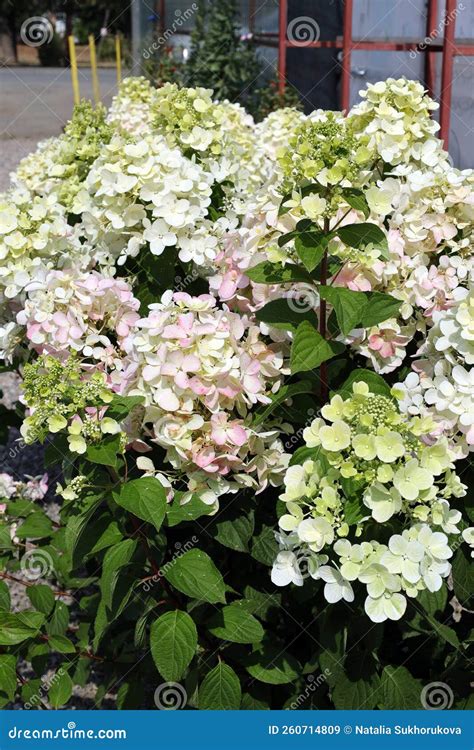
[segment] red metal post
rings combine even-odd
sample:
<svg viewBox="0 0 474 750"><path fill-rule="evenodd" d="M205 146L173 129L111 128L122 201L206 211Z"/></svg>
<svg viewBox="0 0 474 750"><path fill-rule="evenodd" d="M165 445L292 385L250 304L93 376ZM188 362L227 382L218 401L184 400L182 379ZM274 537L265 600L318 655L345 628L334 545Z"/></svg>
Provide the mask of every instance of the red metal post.
<svg viewBox="0 0 474 750"><path fill-rule="evenodd" d="M249 33L253 35L254 34L255 24L255 16L256 12L255 5L255 0L249 0L249 14L248 21Z"/></svg>
<svg viewBox="0 0 474 750"><path fill-rule="evenodd" d="M287 16L288 6L287 0L280 0L279 5L279 33L278 72L279 91L281 95L285 92L286 79L286 65L287 33Z"/></svg>
<svg viewBox="0 0 474 750"><path fill-rule="evenodd" d="M434 92L436 76L436 53L428 50L426 53L425 62L425 84L429 94L434 99ZM438 35L438 31L437 27L438 21L438 4L437 0L429 0L428 5L427 13L426 36L431 40L435 39Z"/></svg>
<svg viewBox="0 0 474 750"><path fill-rule="evenodd" d="M455 38L455 22L457 10L457 0L446 0L446 13L444 21L444 45L441 86L440 99L440 137L444 142L444 148L448 150L449 139L453 76L453 69L455 50L454 42Z"/></svg>
<svg viewBox="0 0 474 750"><path fill-rule="evenodd" d="M352 34L353 4L353 0L345 0L344 4L343 27L342 69L341 96L341 108L347 112L350 104L351 65L351 53L353 45Z"/></svg>

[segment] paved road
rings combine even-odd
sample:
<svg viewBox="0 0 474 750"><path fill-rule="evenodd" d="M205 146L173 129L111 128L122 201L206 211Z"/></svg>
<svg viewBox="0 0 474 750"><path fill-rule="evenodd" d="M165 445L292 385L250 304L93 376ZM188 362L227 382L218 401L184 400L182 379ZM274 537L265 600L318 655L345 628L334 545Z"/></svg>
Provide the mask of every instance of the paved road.
<svg viewBox="0 0 474 750"><path fill-rule="evenodd" d="M2 103L0 110L0 140L31 138L38 140L60 133L64 124L71 115L73 104L70 70L65 68L19 67L1 67L0 72L0 96ZM111 68L98 69L103 102L108 105L116 89L115 69ZM92 98L91 72L89 68L79 68L79 78L81 97Z"/></svg>

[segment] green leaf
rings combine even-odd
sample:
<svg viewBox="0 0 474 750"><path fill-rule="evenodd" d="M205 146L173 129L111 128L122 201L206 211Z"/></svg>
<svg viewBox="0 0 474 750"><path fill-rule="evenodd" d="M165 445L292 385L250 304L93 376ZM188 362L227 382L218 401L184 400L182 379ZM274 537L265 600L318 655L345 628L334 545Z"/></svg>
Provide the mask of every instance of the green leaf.
<svg viewBox="0 0 474 750"><path fill-rule="evenodd" d="M317 228L317 224L316 226L311 219L301 219L297 224L295 229L287 233L281 235L278 239L278 246L283 247L289 242L296 239L296 238L300 233L310 231L311 227Z"/></svg>
<svg viewBox="0 0 474 750"><path fill-rule="evenodd" d="M173 502L167 505L167 515L168 525L172 527L186 521L193 521L202 516L208 515L212 512L212 508L204 503L198 496L193 495L189 501L184 504L180 504L180 493L176 493Z"/></svg>
<svg viewBox="0 0 474 750"><path fill-rule="evenodd" d="M61 601L57 601L52 615L46 626L47 633L51 635L64 634L69 623L69 610L66 604Z"/></svg>
<svg viewBox="0 0 474 750"><path fill-rule="evenodd" d="M73 686L72 680L68 673L64 669L60 668L56 674L52 677L52 681L48 693L48 699L52 706L52 707L56 709L66 704L69 700L72 694Z"/></svg>
<svg viewBox="0 0 474 750"><path fill-rule="evenodd" d="M25 611L16 614L10 613L0 612L0 645L9 646L15 645L21 643L27 639L35 637L44 623L45 615L39 612Z"/></svg>
<svg viewBox="0 0 474 750"><path fill-rule="evenodd" d="M244 665L251 676L262 682L274 685L278 685L287 684L297 679L301 673L301 667L297 660L289 654L285 652L281 653L279 649L275 647L268 647L252 654L244 660Z"/></svg>
<svg viewBox="0 0 474 750"><path fill-rule="evenodd" d="M319 656L319 664L328 684L333 689L344 673L343 665L346 651L347 629L345 624L342 620L339 613L332 608L329 608L324 611L320 619L320 627L318 641L323 650Z"/></svg>
<svg viewBox="0 0 474 750"><path fill-rule="evenodd" d="M344 350L344 345L337 342L327 342L321 335L310 323L304 321L297 329L291 350L290 364L292 373L316 369L321 364Z"/></svg>
<svg viewBox="0 0 474 750"><path fill-rule="evenodd" d="M442 586L437 592L431 592L427 589L422 591L417 594L416 601L429 615L434 616L438 613L443 613L446 607L448 594L446 585L444 582Z"/></svg>
<svg viewBox="0 0 474 750"><path fill-rule="evenodd" d="M280 264L274 264L268 261L265 261L245 271L246 276L257 283L272 284L284 284L292 282L311 281L311 278L307 271L301 267L293 264L287 264L285 267Z"/></svg>
<svg viewBox="0 0 474 750"><path fill-rule="evenodd" d="M41 510L30 514L18 528L16 532L16 536L21 539L40 539L51 536L53 528L51 520Z"/></svg>
<svg viewBox="0 0 474 750"><path fill-rule="evenodd" d="M381 686L379 707L386 710L420 710L422 706L421 701L421 695L422 687L406 668L402 666L393 666L389 665L384 668L381 677Z"/></svg>
<svg viewBox="0 0 474 750"><path fill-rule="evenodd" d="M454 593L461 604L465 604L469 609L468 602L474 587L474 567L465 549L461 547L456 553L453 562L452 569L452 573L454 589Z"/></svg>
<svg viewBox="0 0 474 750"><path fill-rule="evenodd" d="M361 211L366 219L367 219L370 214L370 210L366 199L362 190L355 188L344 188L342 191L342 196L349 206L358 211Z"/></svg>
<svg viewBox="0 0 474 750"><path fill-rule="evenodd" d="M244 587L244 593L245 599L241 601L241 605L246 607L249 611L264 620L271 619L275 612L281 605L281 594L270 594L266 592L261 592L249 585Z"/></svg>
<svg viewBox="0 0 474 750"><path fill-rule="evenodd" d="M313 390L313 384L309 381L303 381L305 380L282 386L277 393L273 395L271 403L265 406L256 412L252 425L258 425L265 421L275 409L289 399L296 395L304 393L311 393Z"/></svg>
<svg viewBox="0 0 474 750"><path fill-rule="evenodd" d="M362 519L368 515L368 510L360 497L352 496L344 502L344 521L350 526L359 523Z"/></svg>
<svg viewBox="0 0 474 750"><path fill-rule="evenodd" d="M88 445L86 453L87 458L90 462L101 465L110 466L116 468L118 464L117 454L122 452L120 435L116 434L117 435L108 435L101 440L100 444L96 445Z"/></svg>
<svg viewBox="0 0 474 750"><path fill-rule="evenodd" d="M424 616L431 626L433 635L442 639L455 648L459 650L460 646L459 639L455 631L447 625L438 622L435 618L424 612Z"/></svg>
<svg viewBox="0 0 474 750"><path fill-rule="evenodd" d="M305 445L300 447L292 454L289 464L290 466L294 465L303 464L307 460L316 460L319 458L321 450L320 446L315 447L311 447L311 448Z"/></svg>
<svg viewBox="0 0 474 750"><path fill-rule="evenodd" d="M222 518L218 518L207 527L206 531L215 539L224 546L239 552L248 552L248 544L253 535L254 529L254 514L253 510L241 512L240 509L230 508L226 516L230 514L230 517Z"/></svg>
<svg viewBox="0 0 474 750"><path fill-rule="evenodd" d="M285 298L272 300L255 313L257 320L267 323L275 328L294 331L305 320L317 327L318 321L317 316L313 310L299 311L296 306L291 304L292 300ZM315 301L316 299L316 290L315 292Z"/></svg>
<svg viewBox="0 0 474 750"><path fill-rule="evenodd" d="M107 405L107 416L120 421L126 418L134 408L142 404L144 400L142 396L124 396L114 395L113 400Z"/></svg>
<svg viewBox="0 0 474 750"><path fill-rule="evenodd" d="M361 316L360 321L362 327L367 328L374 326L390 318L397 317L401 306L402 302L388 294L377 292L367 292L368 301L367 305Z"/></svg>
<svg viewBox="0 0 474 750"><path fill-rule="evenodd" d="M11 606L10 597L10 593L8 585L5 582L0 580L0 611L9 611Z"/></svg>
<svg viewBox="0 0 474 750"><path fill-rule="evenodd" d="M269 704L264 701L254 697L248 693L244 693L242 697L241 706L240 705L241 710L270 710Z"/></svg>
<svg viewBox="0 0 474 750"><path fill-rule="evenodd" d="M24 704L29 704L25 708L27 709L39 707L40 703L40 698L45 684L39 679L31 679L24 684L22 684L20 692L21 698Z"/></svg>
<svg viewBox="0 0 474 750"><path fill-rule="evenodd" d="M312 271L318 266L322 259L327 248L330 237L322 232L308 231L298 235L295 240L295 249L298 256L308 272Z"/></svg>
<svg viewBox="0 0 474 750"><path fill-rule="evenodd" d="M120 579L121 570L130 564L138 543L136 539L126 539L108 549L104 557L100 584L101 598L97 611L94 626L95 635L94 644L96 649L105 631L119 615L130 599L133 588L133 577L130 581L127 577Z"/></svg>
<svg viewBox="0 0 474 750"><path fill-rule="evenodd" d="M375 224L371 223L358 223L339 227L335 232L343 242L347 245L358 249L362 249L369 244L374 245L377 249L381 250L382 257L387 261L390 257L387 238L382 229Z"/></svg>
<svg viewBox="0 0 474 750"><path fill-rule="evenodd" d="M103 493L96 495L91 494L86 496L84 500L84 506L79 514L70 516L67 520L65 536L66 545L72 560L72 567L74 568L83 563L84 559L87 557L97 540L97 534L102 534L102 528L100 523L95 516L96 511L103 499ZM94 523L89 522L94 518Z"/></svg>
<svg viewBox="0 0 474 750"><path fill-rule="evenodd" d="M324 286L319 286L319 293L321 298L327 300L334 308L341 332L345 335L349 334L356 326L360 320L367 305L368 301L366 294L350 290L342 287Z"/></svg>
<svg viewBox="0 0 474 750"><path fill-rule="evenodd" d="M219 664L210 672L205 677L199 688L199 710L236 710L240 708L241 696L241 689L239 679L231 667L219 661Z"/></svg>
<svg viewBox="0 0 474 750"><path fill-rule="evenodd" d="M66 637L62 635L51 635L48 639L48 644L51 650L60 653L75 653L76 649L74 645L71 640Z"/></svg>
<svg viewBox="0 0 474 750"><path fill-rule="evenodd" d="M38 610L46 615L49 615L55 606L55 597L51 589L48 585L36 585L27 587L26 592L33 606Z"/></svg>
<svg viewBox="0 0 474 750"><path fill-rule="evenodd" d="M363 382L367 384L371 392L378 395L382 395L388 398L392 398L390 387L383 377L377 374L372 371L361 368L358 368L353 370L349 376L337 392L343 398L349 398L353 395L352 385L357 382Z"/></svg>
<svg viewBox="0 0 474 750"><path fill-rule="evenodd" d="M165 578L177 589L188 596L211 603L225 603L225 585L221 574L207 554L199 549L192 549L165 565Z"/></svg>
<svg viewBox="0 0 474 750"><path fill-rule="evenodd" d="M16 663L18 658L14 655L8 655L2 654L0 657L0 700L5 697L8 701L12 701L15 695L17 686Z"/></svg>
<svg viewBox="0 0 474 750"><path fill-rule="evenodd" d="M275 538L275 529L273 526L263 525L259 533L253 537L251 545L251 556L258 561L265 565L272 565L278 551L278 544Z"/></svg>
<svg viewBox="0 0 474 750"><path fill-rule="evenodd" d="M331 693L332 699L337 710L371 710L376 707L379 697L380 679L376 672L376 664L373 656L364 650L352 657L350 656L344 667L344 673L339 675Z"/></svg>
<svg viewBox="0 0 474 750"><path fill-rule="evenodd" d="M142 520L150 523L159 531L165 517L167 508L166 492L164 488L158 480L152 477L144 477L122 484L119 493L114 493L114 498L116 503Z"/></svg>
<svg viewBox="0 0 474 750"><path fill-rule="evenodd" d="M237 643L253 643L260 642L264 636L264 629L255 617L236 603L223 607L219 613L215 614L209 623L208 628L213 635L221 639Z"/></svg>
<svg viewBox="0 0 474 750"><path fill-rule="evenodd" d="M166 681L176 681L181 678L196 653L197 643L197 631L193 620L187 613L178 610L165 613L152 624L150 634L150 644L152 656L157 668Z"/></svg>

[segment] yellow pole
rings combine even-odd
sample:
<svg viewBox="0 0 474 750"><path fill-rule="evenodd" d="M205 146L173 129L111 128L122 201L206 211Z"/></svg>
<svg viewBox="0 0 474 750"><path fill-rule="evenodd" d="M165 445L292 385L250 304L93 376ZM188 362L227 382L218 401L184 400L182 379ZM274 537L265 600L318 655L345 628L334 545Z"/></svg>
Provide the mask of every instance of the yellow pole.
<svg viewBox="0 0 474 750"><path fill-rule="evenodd" d="M68 37L69 58L70 58L72 84L74 100L74 104L80 104L80 93L78 75L76 54L74 38L72 35Z"/></svg>
<svg viewBox="0 0 474 750"><path fill-rule="evenodd" d="M98 76L97 63L96 53L95 40L93 35L89 35L88 42L89 40L90 59L92 78L92 83L94 99L96 105L100 103L100 88Z"/></svg>
<svg viewBox="0 0 474 750"><path fill-rule="evenodd" d="M120 85L122 77L122 71L121 48L121 41L120 36L118 33L115 37L115 43L116 63L117 85Z"/></svg>

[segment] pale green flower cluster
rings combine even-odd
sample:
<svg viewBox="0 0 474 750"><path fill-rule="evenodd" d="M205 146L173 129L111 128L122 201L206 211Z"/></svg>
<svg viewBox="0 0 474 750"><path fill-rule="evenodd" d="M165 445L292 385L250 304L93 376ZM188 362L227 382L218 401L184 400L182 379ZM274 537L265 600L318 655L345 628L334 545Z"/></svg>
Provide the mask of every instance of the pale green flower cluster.
<svg viewBox="0 0 474 750"><path fill-rule="evenodd" d="M70 210L75 197L86 177L93 162L99 155L104 144L109 143L113 130L106 122L106 109L101 104L95 108L90 102L84 101L75 106L72 118L67 124L63 135L45 142L40 146L38 154L40 164L36 162L37 156L36 152L26 157L12 176L14 184L40 195L55 193L57 201Z"/></svg>
<svg viewBox="0 0 474 750"><path fill-rule="evenodd" d="M153 125L156 130L165 134L170 145L177 145L181 148L216 156L220 155L223 150L223 125L227 119L225 104L215 104L212 99L212 90L201 88L180 88L177 84L167 83L158 90L153 98L152 109L154 117Z"/></svg>
<svg viewBox="0 0 474 750"><path fill-rule="evenodd" d="M453 554L449 546L447 534L459 534L460 512L449 508L449 498L464 496L465 488L453 471L453 454L444 437L432 446L423 441L432 428L431 418L404 417L390 398L372 393L364 382L356 382L351 397L334 396L303 434L307 449L314 449L314 457L289 467L285 477L285 491L281 498L286 504L288 512L280 518L280 552L275 562L272 577L275 584L302 583L301 563L305 563L310 575L325 582L325 595L329 602L355 599L352 584L357 580L367 586L366 612L374 622L402 617L406 607L405 596L414 597L422 590L437 591L450 570L448 560ZM401 531L391 536L387 526L386 543L373 539L375 523L382 526L391 519Z"/></svg>
<svg viewBox="0 0 474 750"><path fill-rule="evenodd" d="M278 159L283 175L284 186L287 190L315 181L322 186L334 186L347 187L358 186L364 182L367 172L374 160L373 152L367 147L367 138L357 135L342 113L318 110L296 127L290 137L288 144L278 150Z"/></svg>
<svg viewBox="0 0 474 750"><path fill-rule="evenodd" d="M120 426L116 421L103 415L107 405L113 400L113 393L107 388L106 375L102 372L96 371L87 378L81 368L79 361L72 355L63 363L51 356L43 355L36 362L25 365L22 387L24 403L29 407L29 413L21 426L21 434L26 443L31 443L37 440L43 442L49 433L57 433L67 428L69 448L72 452L85 453L88 444L98 443L105 434L120 434Z"/></svg>

